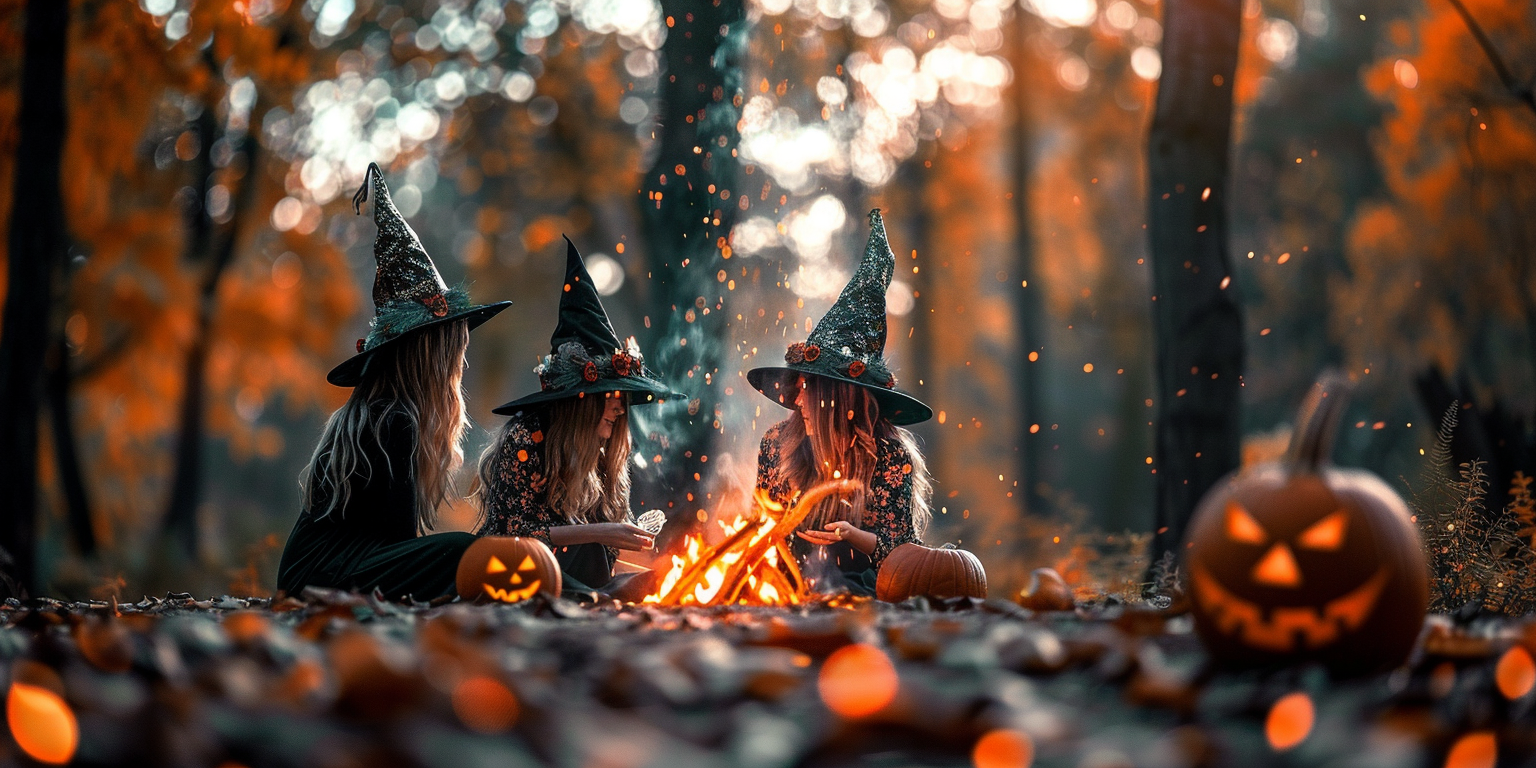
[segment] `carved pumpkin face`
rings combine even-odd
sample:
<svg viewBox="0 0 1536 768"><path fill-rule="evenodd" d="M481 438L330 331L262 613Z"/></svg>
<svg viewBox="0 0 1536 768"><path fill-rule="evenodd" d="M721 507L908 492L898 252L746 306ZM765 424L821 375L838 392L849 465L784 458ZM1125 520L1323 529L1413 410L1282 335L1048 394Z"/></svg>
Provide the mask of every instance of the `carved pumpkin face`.
<svg viewBox="0 0 1536 768"><path fill-rule="evenodd" d="M492 600L511 603L527 600L540 590L553 597L560 594L562 579L558 564L549 548L538 540L516 537L483 537L472 544L461 558L455 583L462 599L469 600Z"/></svg>
<svg viewBox="0 0 1536 768"><path fill-rule="evenodd" d="M1340 674L1365 673L1396 665L1406 658L1422 624L1427 604L1427 574L1417 535L1404 502L1390 487L1370 473L1318 467L1294 460L1263 465L1220 481L1202 500L1192 520L1185 563L1197 631L1214 658L1250 665L1316 659Z"/></svg>
<svg viewBox="0 0 1536 768"><path fill-rule="evenodd" d="M489 558L486 568L486 580L482 585L489 598L503 602L519 602L532 596L542 585L542 579L538 578L536 572L538 568L531 555L525 556L515 571L510 571L500 559L493 555ZM509 585L504 588L493 585L492 581L499 580L498 574L510 574ZM528 574L528 578L524 579L524 574Z"/></svg>

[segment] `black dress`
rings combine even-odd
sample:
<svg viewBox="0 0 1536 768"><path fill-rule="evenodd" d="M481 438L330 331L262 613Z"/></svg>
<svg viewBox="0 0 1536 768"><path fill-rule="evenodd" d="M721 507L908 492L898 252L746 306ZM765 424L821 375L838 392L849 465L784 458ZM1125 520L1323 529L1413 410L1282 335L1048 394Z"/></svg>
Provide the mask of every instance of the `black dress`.
<svg viewBox="0 0 1536 768"><path fill-rule="evenodd" d="M484 490L485 522L477 533L488 536L515 536L535 538L550 546L561 566L563 577L563 594L569 597L589 595L609 584L618 555L616 548L594 543L554 546L549 537L550 528L572 524L565 516L550 507L548 501L545 450L547 409L526 409L512 414L500 450L495 458L491 481Z"/></svg>
<svg viewBox="0 0 1536 768"><path fill-rule="evenodd" d="M845 541L827 545L816 545L793 535L790 544L800 561L802 571L818 591L833 591L841 583L853 594L874 595L879 567L892 550L903 543L921 543L913 526L912 510L913 490L911 460L905 448L895 439L882 438L877 441L876 465L866 494L864 516L858 528L875 534L877 543L873 552L867 556ZM765 491L774 502L790 507L800 491L786 473L783 438L787 420L769 428L762 441L758 461L757 488Z"/></svg>
<svg viewBox="0 0 1536 768"><path fill-rule="evenodd" d="M455 575L459 560L476 536L459 531L418 537L416 528L415 485L410 468L416 433L406 415L396 412L385 418L377 442L369 429L363 435L358 473L351 476L352 492L345 506L320 516L329 499L321 495L312 508L304 510L290 535L279 566L278 589L296 595L307 585L368 591L378 588L390 600L410 597L423 601L455 593Z"/></svg>

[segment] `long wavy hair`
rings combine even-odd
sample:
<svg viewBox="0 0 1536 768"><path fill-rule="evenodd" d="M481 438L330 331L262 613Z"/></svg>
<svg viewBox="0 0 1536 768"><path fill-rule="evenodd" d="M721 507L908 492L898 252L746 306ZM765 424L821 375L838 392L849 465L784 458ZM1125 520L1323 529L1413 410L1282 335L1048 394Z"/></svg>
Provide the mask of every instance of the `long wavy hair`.
<svg viewBox="0 0 1536 768"><path fill-rule="evenodd" d="M624 521L629 513L631 483L628 465L632 450L627 410L616 418L609 438L604 440L598 436L598 428L604 417L607 397L624 396L611 392L603 397L589 395L561 399L549 405L548 424L543 446L546 469L546 497L548 506L565 517L572 524ZM512 425L510 420L482 454L479 463L476 492L481 496L481 518L484 522L486 496L482 491L497 482L495 465Z"/></svg>
<svg viewBox="0 0 1536 768"><path fill-rule="evenodd" d="M453 476L463 462L462 438L468 425L462 383L469 332L466 320L428 327L377 352L348 401L329 418L313 455L300 476L304 507L322 517L346 506L356 483L377 482L399 471L409 472L415 488L416 530L422 534L436 525L438 507L451 493ZM395 412L404 415L416 434L411 457L385 456L386 467L373 467L363 447L365 439L382 446L384 424ZM406 459L404 466L395 467L396 459Z"/></svg>
<svg viewBox="0 0 1536 768"><path fill-rule="evenodd" d="M786 475L799 491L839 479L857 480L862 486L851 494L832 494L817 504L799 527L803 530L819 530L829 523L843 519L857 526L863 525L867 491L873 481L880 440L897 440L912 467L912 522L914 531L921 536L931 519L930 499L933 488L925 460L912 433L882 417L877 400L861 386L809 374L803 378L814 428L807 434L805 415L796 406L781 435Z"/></svg>

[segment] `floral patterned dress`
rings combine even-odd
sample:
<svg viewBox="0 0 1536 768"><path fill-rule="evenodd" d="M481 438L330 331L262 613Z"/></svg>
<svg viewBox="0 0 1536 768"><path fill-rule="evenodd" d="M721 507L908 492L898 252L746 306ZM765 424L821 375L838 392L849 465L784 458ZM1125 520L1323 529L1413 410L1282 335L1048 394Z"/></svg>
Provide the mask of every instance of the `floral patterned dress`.
<svg viewBox="0 0 1536 768"><path fill-rule="evenodd" d="M820 547L794 536L791 541L792 547L800 558L807 576L821 584L829 580L819 573L818 560L826 557L841 574L852 592L873 595L877 571L890 552L903 543L921 543L913 525L913 468L907 450L895 439L879 439L875 468L866 496L866 508L860 528L875 534L877 543L873 553L866 555L845 542ZM787 420L769 428L762 441L758 461L757 488L766 491L775 502L789 506L799 492L786 472L783 435Z"/></svg>
<svg viewBox="0 0 1536 768"><path fill-rule="evenodd" d="M554 547L549 536L550 528L571 524L563 514L551 508L548 503L545 450L545 440L547 411L543 409L525 409L510 416L505 438L495 459L491 479L484 491L485 521L478 535L531 537L550 545L561 565L565 583L564 592L591 592L607 583L613 575L613 568L618 556L617 549L594 543Z"/></svg>

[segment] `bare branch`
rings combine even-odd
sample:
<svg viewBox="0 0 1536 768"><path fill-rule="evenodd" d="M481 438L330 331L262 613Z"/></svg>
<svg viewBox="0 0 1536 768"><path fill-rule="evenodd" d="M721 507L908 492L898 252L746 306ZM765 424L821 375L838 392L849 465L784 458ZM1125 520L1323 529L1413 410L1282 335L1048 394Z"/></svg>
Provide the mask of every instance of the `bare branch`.
<svg viewBox="0 0 1536 768"><path fill-rule="evenodd" d="M1448 0L1462 18L1489 60L1501 82L1508 91L1528 106L1532 111L1536 113L1536 94L1530 85L1523 86L1518 83L1491 40L1463 3L1462 0Z"/></svg>

